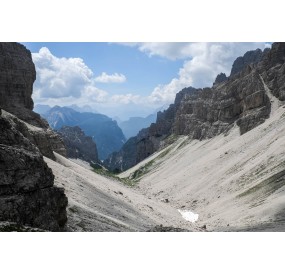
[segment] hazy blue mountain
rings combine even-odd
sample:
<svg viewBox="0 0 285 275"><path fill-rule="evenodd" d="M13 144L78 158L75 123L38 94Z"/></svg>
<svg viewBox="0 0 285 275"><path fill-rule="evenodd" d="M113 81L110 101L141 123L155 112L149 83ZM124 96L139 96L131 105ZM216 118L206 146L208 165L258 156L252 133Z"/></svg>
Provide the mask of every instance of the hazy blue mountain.
<svg viewBox="0 0 285 275"><path fill-rule="evenodd" d="M59 129L63 126L79 126L83 130L86 135L91 136L96 143L99 157L99 159L103 160L108 157L108 155L115 151L118 151L122 146L125 143L126 139L122 131L115 121L105 115L88 112L81 113L74 110L72 108L55 106L48 111L41 115L48 121L50 125L53 129Z"/></svg>
<svg viewBox="0 0 285 275"><path fill-rule="evenodd" d="M49 105L36 104L34 107L33 111L39 114L43 114L49 111L51 108Z"/></svg>
<svg viewBox="0 0 285 275"><path fill-rule="evenodd" d="M119 126L122 130L126 138L128 139L131 137L136 136L141 129L149 127L150 125L156 121L156 114L152 114L144 118L140 117L132 117L130 118L126 121L117 121Z"/></svg>
<svg viewBox="0 0 285 275"><path fill-rule="evenodd" d="M73 104L69 106L65 106L71 108L76 111L79 112L87 112L98 113L97 110L94 109L90 106L89 105L79 106L75 104Z"/></svg>

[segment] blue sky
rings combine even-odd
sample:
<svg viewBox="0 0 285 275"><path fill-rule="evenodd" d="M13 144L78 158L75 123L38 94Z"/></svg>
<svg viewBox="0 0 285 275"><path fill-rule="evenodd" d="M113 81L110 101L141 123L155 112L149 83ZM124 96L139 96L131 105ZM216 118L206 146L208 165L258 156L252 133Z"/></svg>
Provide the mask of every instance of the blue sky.
<svg viewBox="0 0 285 275"><path fill-rule="evenodd" d="M267 44L262 42L254 43L119 43L83 43L79 42L71 43L36 43L23 43L32 53L37 73L37 79L34 84L33 98L36 104L60 105L64 106L75 104L80 106L89 105L95 110L113 117L119 116L122 120L132 116L146 116L162 106L174 102L175 94L183 88L189 86L200 88L207 86L211 86L217 74L221 72L229 73L233 62L238 56L243 55L246 51L258 48L264 49Z"/></svg>

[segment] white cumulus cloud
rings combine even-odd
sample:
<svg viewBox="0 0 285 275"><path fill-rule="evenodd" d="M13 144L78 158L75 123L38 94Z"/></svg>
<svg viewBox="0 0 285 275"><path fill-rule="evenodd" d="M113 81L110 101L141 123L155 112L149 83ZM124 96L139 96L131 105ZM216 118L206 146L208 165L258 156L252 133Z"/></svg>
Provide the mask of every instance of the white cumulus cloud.
<svg viewBox="0 0 285 275"><path fill-rule="evenodd" d="M48 48L44 47L36 53L31 54L36 67L37 78L34 84L34 89L33 98L38 103L44 102L53 105L80 104L78 105L88 104L105 103L113 100L107 92L96 87L96 82L122 82L126 81L126 77L122 74L114 73L116 74L109 75L104 72L99 77L95 78L92 71L84 62L81 58L68 58L62 57L60 58L52 54ZM120 102L125 102L124 97L118 95L118 99L115 96L114 100L120 99ZM130 100L130 95L124 96Z"/></svg>
<svg viewBox="0 0 285 275"><path fill-rule="evenodd" d="M150 102L163 104L173 102L176 94L178 92L185 87L192 86L196 88L211 87L218 73L224 72L229 76L234 60L238 57L244 55L245 52L259 48L263 50L268 45L264 43L168 43L150 43L143 43L138 45L139 50L146 52L151 56L156 55L164 57L169 59L186 58L182 68L179 69L178 76L169 81L169 83L164 85L158 85L152 92L149 97Z"/></svg>
<svg viewBox="0 0 285 275"><path fill-rule="evenodd" d="M122 83L126 81L126 76L120 73L108 74L105 72L95 78L92 71L84 62L81 58L60 58L53 55L48 48L41 48L38 53L33 53L33 59L36 67L37 75L37 79L34 85L34 92L33 97L36 103L43 103L53 105L57 104L61 106L75 104L82 106L86 104L92 106L102 112L116 113L120 110L121 114L128 112L131 115L137 114L140 110L149 111L165 104L173 103L176 94L185 87L192 86L196 88L200 88L211 86L214 81L217 74L223 72L229 75L234 61L238 56L242 56L247 51L259 48L262 49L271 45L259 42L257 43L124 43L125 46L137 47L139 51L146 53L149 57L158 56L172 60L179 59L185 61L174 77L164 84L159 84L147 94L143 95L137 95L135 91L132 93L111 95L107 92L96 87L96 83L100 82L105 83Z"/></svg>
<svg viewBox="0 0 285 275"><path fill-rule="evenodd" d="M37 73L37 79L35 83L34 90L37 97L42 98L59 98L73 96L71 97L80 98L82 90L85 86L90 84L92 79L93 75L92 71L86 66L81 58L59 58L55 56L50 52L48 48L44 47L37 53L33 53L33 60L35 64Z"/></svg>
<svg viewBox="0 0 285 275"><path fill-rule="evenodd" d="M126 81L126 79L125 75L116 73L109 75L105 72L103 72L100 76L96 77L95 80L96 82L107 83L122 83Z"/></svg>
<svg viewBox="0 0 285 275"><path fill-rule="evenodd" d="M129 93L127 94L121 94L115 95L111 97L111 101L116 102L122 104L128 104L132 103L135 104L139 104L141 100L141 96Z"/></svg>

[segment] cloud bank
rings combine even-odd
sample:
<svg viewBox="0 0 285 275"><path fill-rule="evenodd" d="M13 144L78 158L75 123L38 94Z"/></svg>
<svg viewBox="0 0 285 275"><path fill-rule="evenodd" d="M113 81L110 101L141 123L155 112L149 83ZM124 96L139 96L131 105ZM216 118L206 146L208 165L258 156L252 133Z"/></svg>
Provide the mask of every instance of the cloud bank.
<svg viewBox="0 0 285 275"><path fill-rule="evenodd" d="M103 72L100 76L96 77L95 80L96 82L107 83L122 83L126 81L126 79L125 75L116 73L109 75L107 73Z"/></svg>
<svg viewBox="0 0 285 275"><path fill-rule="evenodd" d="M259 48L262 49L271 45L261 42L255 43L137 43L125 44L126 46L137 47L140 51L144 52L150 56L158 56L172 60L179 59L185 59L183 66L178 72L178 76L174 78L166 85L157 85L149 96L150 102L157 103L168 103L173 102L176 93L185 87L191 86L198 88L211 87L217 75L222 72L229 75L234 60L238 57L244 55L245 52Z"/></svg>

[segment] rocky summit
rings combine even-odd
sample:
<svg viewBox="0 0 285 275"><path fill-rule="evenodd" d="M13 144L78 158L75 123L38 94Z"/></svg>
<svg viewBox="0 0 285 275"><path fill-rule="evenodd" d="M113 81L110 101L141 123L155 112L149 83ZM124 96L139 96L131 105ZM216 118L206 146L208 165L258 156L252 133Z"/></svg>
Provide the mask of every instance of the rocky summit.
<svg viewBox="0 0 285 275"><path fill-rule="evenodd" d="M265 121L270 115L272 102L269 97L267 88L280 100L285 100L285 81L284 77L285 67L284 63L285 53L285 43L273 43L272 48L270 49L252 51L248 52L242 57L237 58L233 64L231 74L229 78L222 74L218 76L212 88L195 89L194 87L185 88L177 94L174 104L170 105L168 109L157 114L157 121L148 128L140 132L136 137L132 138L124 145L120 151L112 154L104 163L111 170L124 170L129 168L163 147L165 143L165 139L171 135L186 135L191 138L201 140L211 138L223 133L225 134L236 124L239 126L240 134L244 134Z"/></svg>
<svg viewBox="0 0 285 275"><path fill-rule="evenodd" d="M68 126L62 126L64 127L60 128L57 132L62 138L65 144L67 151L67 157L70 158L78 158L86 161L92 163L98 163L100 162L98 158L97 148L95 143L91 137L85 135L81 128L77 126L72 127Z"/></svg>
<svg viewBox="0 0 285 275"><path fill-rule="evenodd" d="M44 155L54 160L53 150L65 155L65 148L62 141L57 134L50 129L46 121L42 120L39 115L32 111L33 105L32 97L31 99L33 83L36 77L35 68L31 57L31 53L23 46L17 43L0 43L0 129L0 221L14 222L19 225L29 226L51 231L63 231L67 220L66 211L67 199L62 188L54 187L54 175L43 159Z"/></svg>

